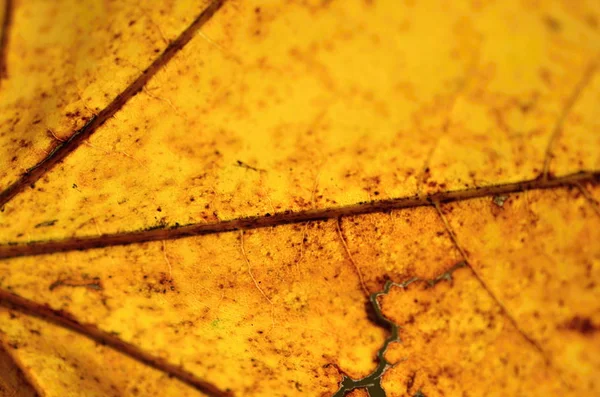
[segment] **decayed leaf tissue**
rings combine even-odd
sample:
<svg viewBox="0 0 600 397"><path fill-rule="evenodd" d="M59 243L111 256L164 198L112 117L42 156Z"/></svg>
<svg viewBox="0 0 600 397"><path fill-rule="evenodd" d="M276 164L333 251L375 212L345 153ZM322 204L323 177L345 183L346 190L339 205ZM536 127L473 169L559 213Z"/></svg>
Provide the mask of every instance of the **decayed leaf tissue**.
<svg viewBox="0 0 600 397"><path fill-rule="evenodd" d="M600 394L600 9L598 0L345 0L263 1L247 0L89 1L3 0L0 17L0 396L590 396Z"/></svg>

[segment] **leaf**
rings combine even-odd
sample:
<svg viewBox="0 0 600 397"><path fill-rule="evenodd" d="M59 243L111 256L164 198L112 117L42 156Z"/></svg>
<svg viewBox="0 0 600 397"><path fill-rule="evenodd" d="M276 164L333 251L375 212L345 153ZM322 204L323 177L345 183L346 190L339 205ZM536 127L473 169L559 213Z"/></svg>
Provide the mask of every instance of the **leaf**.
<svg viewBox="0 0 600 397"><path fill-rule="evenodd" d="M395 345L387 351L390 357L413 357L386 374L384 385L411 384L410 393L420 389L427 395L471 393L475 395L516 394L521 390L531 390L533 394L560 395L578 390L596 390L598 386L592 375L600 364L594 353L598 339L598 311L596 305L599 295L595 282L600 276L597 265L600 254L597 244L598 234L598 214L578 190L557 189L550 191L533 191L510 195L501 208L488 198L470 200L444 205L443 211L471 267L453 271L451 280L442 280L433 286L419 281L408 285L405 292L396 287L382 300L383 313L401 328L402 345ZM500 379L494 374L510 372L512 376ZM434 354L443 350L445 355ZM472 383L474 377L481 381Z"/></svg>
<svg viewBox="0 0 600 397"><path fill-rule="evenodd" d="M5 218L32 219L26 224L2 221L1 229L7 240L20 242L122 232L140 229L220 221L277 212L346 206L360 202L535 179L543 169L547 146L557 130L569 130L559 136L599 135L571 127L570 111L586 86L592 89L600 48L597 32L566 10L560 35L548 27L548 14L559 10L538 10L504 2L477 11L458 4L432 17L429 5L398 7L394 1L369 5L356 1L350 5L333 2L321 7L226 3L172 60L80 147L47 175L5 205ZM566 143L565 150L553 150L552 155L590 159L590 163L571 162L560 174L597 169L598 145L577 146ZM33 227L56 218L53 227ZM553 58L556 52L570 54L557 62ZM515 21L500 17L514 14Z"/></svg>
<svg viewBox="0 0 600 397"><path fill-rule="evenodd" d="M345 395L433 396L442 395L569 395L597 393L600 258L598 242L600 136L594 111L599 101L600 9L596 2L398 3L393 1L273 3L228 1L164 3L160 5L6 2L1 43L7 73L1 81L0 192L0 335L8 368L22 372L39 395Z"/></svg>
<svg viewBox="0 0 600 397"><path fill-rule="evenodd" d="M3 328L13 356L30 376L32 384L36 386L40 394L57 395L85 395L96 396L117 395L151 395L158 390L168 395L189 396L199 395L194 391L179 382L173 381L165 374L147 367L106 347L54 325L35 318L26 317L12 311L3 310L0 314L3 324ZM132 374L135 374L132 382ZM34 391L31 395L37 395Z"/></svg>
<svg viewBox="0 0 600 397"><path fill-rule="evenodd" d="M166 3L154 8L129 2L108 2L92 4L73 1L50 2L40 1L9 1L6 8L10 17L9 32L2 34L7 47L4 51L7 77L2 82L2 147L0 183L4 188L14 183L24 171L28 172L70 137L77 130L92 122L127 85L133 82L139 73L150 65L152 60L193 20L193 16L206 6L206 2Z"/></svg>
<svg viewBox="0 0 600 397"><path fill-rule="evenodd" d="M3 396L35 396L35 390L32 389L27 382L23 373L19 368L14 366L12 358L3 346L0 349L0 367L2 375L0 378L0 391Z"/></svg>

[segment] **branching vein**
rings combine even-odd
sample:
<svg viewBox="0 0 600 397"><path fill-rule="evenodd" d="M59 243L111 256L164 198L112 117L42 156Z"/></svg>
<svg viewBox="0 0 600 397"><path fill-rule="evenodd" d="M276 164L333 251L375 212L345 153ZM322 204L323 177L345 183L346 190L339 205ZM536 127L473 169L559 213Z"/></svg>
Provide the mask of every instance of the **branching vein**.
<svg viewBox="0 0 600 397"><path fill-rule="evenodd" d="M298 211L284 211L264 216L245 217L211 223L202 222L185 225L162 225L143 230L121 232L96 236L75 237L60 240L34 241L25 243L5 242L0 245L0 259L22 256L28 256L77 250L81 250L164 240L177 239L192 236L271 227L290 224L297 224L320 220L335 219L341 217L390 211L405 208L428 206L433 202L450 202L489 196L500 196L518 192L536 189L549 189L572 185L576 183L589 183L594 184L600 182L600 171L594 172L582 172L548 180L536 179L527 181L436 193L428 196L411 196L392 199L370 201L346 206Z"/></svg>
<svg viewBox="0 0 600 397"><path fill-rule="evenodd" d="M544 162L542 173L542 177L544 180L548 180L550 171L550 164L554 155L554 151L556 143L562 132L565 121L568 116L571 112L575 104L579 99L586 86L591 82L592 78L598 67L600 60L596 59L587 67L582 77L574 89L567 101L556 122L547 146L546 148Z"/></svg>
<svg viewBox="0 0 600 397"><path fill-rule="evenodd" d="M484 290L485 290L497 305L501 308L502 312L523 338L529 343L540 353L547 363L551 362L544 351L541 347L538 342L528 335L518 324L514 318L494 293L492 292L484 281L473 267L466 252L459 242L454 231L451 227L441 209L439 202L435 201L433 203L439 216L442 221L447 232L456 248L460 253L465 263Z"/></svg>
<svg viewBox="0 0 600 397"><path fill-rule="evenodd" d="M27 171L15 182L0 193L0 208L4 205L27 186L33 184L77 148L101 126L112 117L133 97L145 87L149 80L171 60L194 36L199 30L221 7L225 0L214 0L178 37L169 44L159 57L152 62L127 88L118 95L100 112L89 120L87 124L63 142L62 142L43 159ZM0 51L0 59L3 55Z"/></svg>
<svg viewBox="0 0 600 397"><path fill-rule="evenodd" d="M342 244L349 259L356 271L358 276L361 287L366 295L369 296L370 293L368 289L365 284L362 273L360 268L354 259L349 249L341 228L341 220L339 217L336 222L336 226L338 234L341 240Z"/></svg>

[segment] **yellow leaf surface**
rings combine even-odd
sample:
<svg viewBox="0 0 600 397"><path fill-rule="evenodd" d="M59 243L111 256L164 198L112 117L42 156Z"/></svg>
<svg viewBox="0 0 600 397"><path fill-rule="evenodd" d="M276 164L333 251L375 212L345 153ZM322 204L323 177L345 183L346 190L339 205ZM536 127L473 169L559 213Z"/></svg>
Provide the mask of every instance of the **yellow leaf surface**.
<svg viewBox="0 0 600 397"><path fill-rule="evenodd" d="M15 312L2 309L0 313L2 324L3 339L7 341L8 348L23 370L29 374L31 383L39 390L37 395L35 391L30 395L83 396L143 396L151 395L160 389L164 395L183 396L199 396L198 392L158 371L148 368L133 360L72 332L35 318L27 317ZM24 390L24 386L19 386L19 390Z"/></svg>
<svg viewBox="0 0 600 397"><path fill-rule="evenodd" d="M356 269L350 262L334 221L243 232L235 232L164 242L147 243L141 246L113 247L101 250L35 257L26 257L2 262L4 274L10 274L1 286L21 295L72 313L83 322L96 324L103 329L158 355L169 357L171 362L181 362L203 378L210 379L223 389L230 388L238 395L266 395L270 389L277 395L284 395L289 387L313 395L333 395L341 378L337 366L352 378L363 378L371 372L375 354L385 340L385 331L371 323L365 312L365 298ZM399 262L393 272L404 272L406 267L416 265ZM398 226L400 231L411 233L417 241L420 236L408 228ZM452 246L443 240L438 255ZM457 259L457 254L444 261L450 264ZM437 231L443 231L443 225L437 220ZM33 271L38 277L26 276ZM373 241L377 232L371 231Z"/></svg>
<svg viewBox="0 0 600 397"><path fill-rule="evenodd" d="M600 187L600 127L596 115L600 99L600 3L593 1L311 1L301 2L217 1L140 4L133 2L61 2L6 1L0 51L7 73L0 78L0 280L0 347L0 388L50 396L81 395L389 396L494 395L598 395L600 364Z"/></svg>
<svg viewBox="0 0 600 397"><path fill-rule="evenodd" d="M34 0L4 0L10 6L11 22L2 34L6 36L6 47L3 61L6 67L6 74L0 82L0 186L3 190L16 181L20 175L40 162L60 144L89 122L130 84L185 28L209 1L164 1L159 4L143 4L133 1L84 2L69 0L54 1Z"/></svg>
<svg viewBox="0 0 600 397"><path fill-rule="evenodd" d="M338 233L336 220L243 232L233 232L171 241L4 260L2 288L73 314L82 322L96 325L157 355L178 363L223 389L230 388L238 395L284 394L295 389L311 395L332 395L343 373L357 380L373 371L373 359L386 334L366 316L360 276L369 292L381 291L385 280L435 279L462 259L434 209L425 207L342 219ZM381 299L383 314L400 326L400 343L392 343L386 357L395 366L385 374L383 385L393 395L420 390L430 396L460 386L478 394L506 395L525 387L533 394L597 391L593 373L597 367L598 287L585 281L598 279L598 274L586 274L586 268L600 259L597 244L583 244L589 250L579 253L582 235L589 241L596 241L598 218L589 202L578 191L564 189L513 194L500 207L489 197L443 206L445 216L468 253L468 259L476 273L465 267L453 272L454 282L442 281L432 287L421 281L408 285L409 296L395 288ZM474 240L480 245L473 247L462 241L462 227L480 231ZM488 266L494 274L479 272L488 257L493 258ZM536 227L530 227L531 219L537 219ZM556 259L549 261L546 251ZM553 252L543 245L552 244ZM555 293L552 285L563 290Z"/></svg>
<svg viewBox="0 0 600 397"><path fill-rule="evenodd" d="M283 211L335 207L370 201L534 179L544 171L555 172L554 166L545 170L546 158L566 158L557 169L563 174L596 169L600 155L597 144L578 145L582 140L597 139L597 127L576 118L584 104L599 98L595 75L600 54L600 33L585 18L600 18L597 1L571 8L568 3L547 2L545 6L506 0L479 7L463 2L424 2L404 4L396 2L329 2L323 5L246 2L228 2L209 20L182 50L84 144L40 180L5 205L0 231L4 240L21 242L120 232L155 227L219 221ZM572 113L573 103L582 96L586 97ZM30 219L28 223L10 223L10 219ZM572 143L560 140L562 128ZM596 120L589 104L587 117Z"/></svg>
<svg viewBox="0 0 600 397"><path fill-rule="evenodd" d="M388 349L386 357L394 366L384 374L383 386L390 396L414 396L420 391L425 396L454 395L495 396L518 395L520 391L527 390L530 395L567 395L567 389L561 385L560 379L555 371L545 363L544 358L519 332L473 275L470 269L462 268L453 272L451 281L443 280L431 287L427 281L416 281L404 288L394 288L382 301L382 308L387 317L399 325L401 342L393 345Z"/></svg>
<svg viewBox="0 0 600 397"><path fill-rule="evenodd" d="M522 330L535 340L551 362L564 373L563 378L569 384L579 384L591 394L600 388L600 384L594 375L600 367L600 359L596 350L600 343L600 309L597 304L600 300L600 289L597 284L600 277L600 234L598 214L577 188L571 190L534 191L508 197L501 208L483 199L450 204L445 208L451 227L455 230L459 243L466 252L476 274L484 280L489 291L501 301ZM480 231L476 237L472 230ZM477 218L467 215L477 213Z"/></svg>
<svg viewBox="0 0 600 397"><path fill-rule="evenodd" d="M0 346L0 375L0 393L2 396L19 397L24 397L35 396L36 392L29 384L25 378L25 375L20 368L14 366L13 360L4 346Z"/></svg>

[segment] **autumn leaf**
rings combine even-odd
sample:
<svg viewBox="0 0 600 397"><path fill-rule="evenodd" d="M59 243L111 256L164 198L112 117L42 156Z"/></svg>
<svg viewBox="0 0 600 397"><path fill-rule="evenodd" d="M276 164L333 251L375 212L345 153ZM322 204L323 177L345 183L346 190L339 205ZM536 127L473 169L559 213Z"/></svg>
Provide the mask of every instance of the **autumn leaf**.
<svg viewBox="0 0 600 397"><path fill-rule="evenodd" d="M594 395L600 393L600 286L600 125L596 116L600 101L600 4L595 1L404 1L167 1L158 3L3 0L0 48L0 366L0 390L6 395L283 396Z"/></svg>

